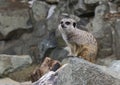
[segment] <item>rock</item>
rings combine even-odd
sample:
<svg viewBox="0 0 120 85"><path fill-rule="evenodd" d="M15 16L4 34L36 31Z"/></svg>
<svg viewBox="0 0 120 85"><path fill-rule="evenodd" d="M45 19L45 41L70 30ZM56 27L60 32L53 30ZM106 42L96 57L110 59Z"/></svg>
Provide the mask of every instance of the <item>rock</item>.
<svg viewBox="0 0 120 85"><path fill-rule="evenodd" d="M0 75L7 74L16 70L17 68L21 68L27 66L25 65L30 65L32 62L31 57L27 55L20 55L22 56L18 55L9 55L1 54L0 57Z"/></svg>
<svg viewBox="0 0 120 85"><path fill-rule="evenodd" d="M41 20L43 21L39 21L35 23L34 33L33 31L34 38L35 37L41 37L46 35L48 31L47 29L46 22L47 21Z"/></svg>
<svg viewBox="0 0 120 85"><path fill-rule="evenodd" d="M108 2L110 11L110 13L117 13L118 12L118 8L117 4L110 2Z"/></svg>
<svg viewBox="0 0 120 85"><path fill-rule="evenodd" d="M50 16L52 17L49 17L46 23L47 23L47 28L49 31L54 30L56 30L58 28L59 16L60 11L56 9L58 11L52 12L54 13ZM54 23L53 24L53 22L54 22Z"/></svg>
<svg viewBox="0 0 120 85"><path fill-rule="evenodd" d="M85 18L88 17L93 17L94 15L94 10L96 6L96 3L94 6L93 4L91 5L86 4L85 5L84 0L77 0L79 1L75 4L73 4L74 6L73 5L74 9L73 7L74 15L76 15L80 17L80 18L85 17Z"/></svg>
<svg viewBox="0 0 120 85"><path fill-rule="evenodd" d="M4 79L0 79L0 85L32 85L32 83L30 82L23 82L21 83L13 80L9 78L2 78Z"/></svg>
<svg viewBox="0 0 120 85"><path fill-rule="evenodd" d="M20 3L16 2L17 3L11 3L7 6L5 7L1 7L0 10L1 8L0 13L0 34L4 35L3 36L3 39L10 33L13 31L15 31L21 29L27 30L31 28L32 26L32 24L27 25L29 24L27 24L30 17L28 11L29 9L27 5L24 5Z"/></svg>
<svg viewBox="0 0 120 85"><path fill-rule="evenodd" d="M118 0L110 0L110 2L111 2L119 6L120 6L120 1Z"/></svg>
<svg viewBox="0 0 120 85"><path fill-rule="evenodd" d="M120 76L117 76L117 74L109 69L105 67L93 64L82 59L78 58L70 58L69 60L68 58L68 63L65 67L58 71L58 75L57 84L55 85L119 85L120 83Z"/></svg>
<svg viewBox="0 0 120 85"><path fill-rule="evenodd" d="M119 55L120 57L120 51L119 46L120 48L120 42L119 37L120 39L120 32L119 34L120 30L118 29L120 26L120 19L119 21L120 18L116 18L116 20L114 23L113 21L113 26L114 24L115 23L115 28L114 29L115 33L114 40L115 38L114 43L115 41L114 46L114 48L113 49L118 60L119 59L120 59ZM117 20L117 19L118 19L119 20ZM116 49L117 49L117 50L116 51Z"/></svg>
<svg viewBox="0 0 120 85"><path fill-rule="evenodd" d="M76 7L74 8L77 9L81 9L85 11L86 9L86 7L84 3L84 0L78 0L78 3Z"/></svg>
<svg viewBox="0 0 120 85"><path fill-rule="evenodd" d="M37 81L32 84L33 85L56 85L57 76L55 72L54 71L50 71L47 73Z"/></svg>
<svg viewBox="0 0 120 85"><path fill-rule="evenodd" d="M4 49L5 42L4 41L0 41L0 49Z"/></svg>
<svg viewBox="0 0 120 85"><path fill-rule="evenodd" d="M12 72L6 75L5 74L5 78L6 76L18 82L23 82L30 81L30 75L36 68L37 66L38 68L38 64L30 64L32 65L21 67L23 68L19 68ZM4 76L3 76L3 77L4 77Z"/></svg>
<svg viewBox="0 0 120 85"><path fill-rule="evenodd" d="M51 5L51 7L50 7L48 12L47 19L48 19L53 15L55 11L56 5Z"/></svg>
<svg viewBox="0 0 120 85"><path fill-rule="evenodd" d="M21 49L22 47L19 47L20 44L22 46L21 44L23 44L23 42L19 40L16 41L11 41L11 42L7 43L4 41L4 43L1 44L1 45L3 44L3 46L2 45L0 50L0 54L9 54L9 55L16 55L18 53L19 56L19 53L21 53ZM14 49L14 48L19 48L19 49ZM20 52L18 53L18 52Z"/></svg>
<svg viewBox="0 0 120 85"><path fill-rule="evenodd" d="M48 55L52 57L51 58L59 60L61 60L65 59L68 54L68 51L64 48L60 48L58 47L53 50L52 51L50 55Z"/></svg>
<svg viewBox="0 0 120 85"><path fill-rule="evenodd" d="M104 1L104 2L108 0L85 0L84 0L85 4L94 4L99 2L103 2Z"/></svg>
<svg viewBox="0 0 120 85"><path fill-rule="evenodd" d="M13 80L9 78L3 78L5 79L0 79L0 85L20 85L20 83Z"/></svg>
<svg viewBox="0 0 120 85"><path fill-rule="evenodd" d="M23 82L19 84L23 85L32 85L31 81L26 81L28 82Z"/></svg>
<svg viewBox="0 0 120 85"><path fill-rule="evenodd" d="M117 75L120 75L119 71L120 73L120 60L114 60L114 62L113 60L109 66L109 68L117 73L119 74Z"/></svg>
<svg viewBox="0 0 120 85"><path fill-rule="evenodd" d="M54 4L56 4L60 1L58 0L46 0L47 3Z"/></svg>
<svg viewBox="0 0 120 85"><path fill-rule="evenodd" d="M99 65L108 66L112 63L110 62L112 62L117 59L115 56L116 55L111 55L113 56L109 56L105 58L98 58L96 63Z"/></svg>
<svg viewBox="0 0 120 85"><path fill-rule="evenodd" d="M39 45L40 55L41 60L42 59L50 54L52 50L56 47L57 47L57 41L55 36L55 32L53 31L49 32L49 33L46 37L46 38L42 40L42 41Z"/></svg>
<svg viewBox="0 0 120 85"><path fill-rule="evenodd" d="M91 21L87 18L80 18L80 19L77 23L77 27L82 30L88 31L88 28L87 30L86 25Z"/></svg>
<svg viewBox="0 0 120 85"><path fill-rule="evenodd" d="M61 63L59 61L51 59L52 58L46 57L40 67L36 68L31 75L31 81L34 82L38 80L40 79L38 78L40 78L45 74L50 71L56 71L61 65Z"/></svg>
<svg viewBox="0 0 120 85"><path fill-rule="evenodd" d="M8 0L1 0L0 3L1 1L0 6L0 7L4 7L9 5L10 4Z"/></svg>
<svg viewBox="0 0 120 85"><path fill-rule="evenodd" d="M37 21L44 20L46 19L49 8L47 4L43 2L39 1L35 1L33 4L32 8L33 12L34 19Z"/></svg>

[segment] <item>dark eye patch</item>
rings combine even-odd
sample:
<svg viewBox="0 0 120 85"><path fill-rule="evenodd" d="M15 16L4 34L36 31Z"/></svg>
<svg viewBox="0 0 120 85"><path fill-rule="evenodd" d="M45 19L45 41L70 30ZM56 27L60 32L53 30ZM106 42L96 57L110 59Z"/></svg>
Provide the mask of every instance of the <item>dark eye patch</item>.
<svg viewBox="0 0 120 85"><path fill-rule="evenodd" d="M63 24L63 21L61 21L60 24Z"/></svg>
<svg viewBox="0 0 120 85"><path fill-rule="evenodd" d="M76 23L74 21L73 23L73 27L76 27Z"/></svg>
<svg viewBox="0 0 120 85"><path fill-rule="evenodd" d="M65 22L66 25L70 25L72 23L69 22Z"/></svg>

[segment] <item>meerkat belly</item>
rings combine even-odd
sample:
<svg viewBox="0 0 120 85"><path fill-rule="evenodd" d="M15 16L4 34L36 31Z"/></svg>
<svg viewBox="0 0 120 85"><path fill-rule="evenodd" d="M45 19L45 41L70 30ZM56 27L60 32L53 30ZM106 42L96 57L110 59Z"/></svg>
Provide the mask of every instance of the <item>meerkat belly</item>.
<svg viewBox="0 0 120 85"><path fill-rule="evenodd" d="M96 46L91 45L93 46L89 45L87 45L81 44L82 45L72 44L71 46L70 44L71 51L72 53L70 54L73 54L75 56L80 57L84 59L94 63L96 58L97 49Z"/></svg>

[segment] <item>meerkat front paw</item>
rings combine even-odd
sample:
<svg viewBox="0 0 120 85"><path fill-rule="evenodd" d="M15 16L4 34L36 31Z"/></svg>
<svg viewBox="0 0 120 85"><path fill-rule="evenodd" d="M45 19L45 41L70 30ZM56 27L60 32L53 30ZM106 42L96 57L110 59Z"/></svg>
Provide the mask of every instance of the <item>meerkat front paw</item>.
<svg viewBox="0 0 120 85"><path fill-rule="evenodd" d="M65 49L68 53L67 56L73 56L73 54L71 52L71 48L67 46L67 47L64 48L64 51Z"/></svg>

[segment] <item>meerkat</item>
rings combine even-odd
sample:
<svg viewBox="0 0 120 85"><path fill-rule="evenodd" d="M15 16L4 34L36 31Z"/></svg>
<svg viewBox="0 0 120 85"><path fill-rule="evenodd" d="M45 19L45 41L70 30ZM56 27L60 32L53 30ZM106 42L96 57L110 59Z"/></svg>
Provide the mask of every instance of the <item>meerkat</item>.
<svg viewBox="0 0 120 85"><path fill-rule="evenodd" d="M70 54L71 56L75 56L80 57L91 62L95 63L97 52L98 47L97 46L97 42L93 35L90 33L86 31L81 30L76 27L76 21L74 19L68 18L63 18L60 22L59 26L58 27L59 30L61 34L63 39L66 43L67 45L70 49Z"/></svg>

